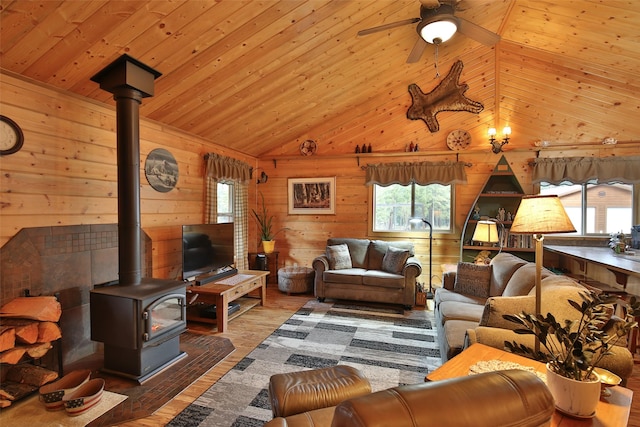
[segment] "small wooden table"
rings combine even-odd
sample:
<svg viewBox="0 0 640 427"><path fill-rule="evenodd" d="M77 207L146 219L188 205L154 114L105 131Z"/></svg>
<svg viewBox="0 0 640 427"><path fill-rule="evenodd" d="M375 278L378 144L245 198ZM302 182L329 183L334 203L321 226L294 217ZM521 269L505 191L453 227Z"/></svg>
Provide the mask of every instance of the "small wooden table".
<svg viewBox="0 0 640 427"><path fill-rule="evenodd" d="M435 381L453 378L467 375L471 366L480 361L499 360L517 363L526 366L535 368L538 372L545 373L546 369L544 364L524 357L481 344L475 343L453 358L426 376L426 381ZM596 409L596 417L587 420L572 418L556 410L551 421L551 426L568 427L597 426L610 427L626 426L628 422L633 393L632 391L620 386L610 387L611 396L600 400Z"/></svg>
<svg viewBox="0 0 640 427"><path fill-rule="evenodd" d="M246 295L255 290L259 290L259 304L263 306L266 302L266 278L269 273L268 271L250 270L241 270L235 275L231 276L200 286L189 286L187 289L188 299L193 295L197 295L200 302L205 302L216 305L216 319L193 316L187 316L187 320L216 324L218 332L225 332L228 328L228 322L231 318L235 318L255 305L251 305L235 313L230 317L228 313L228 307L229 303L237 299Z"/></svg>

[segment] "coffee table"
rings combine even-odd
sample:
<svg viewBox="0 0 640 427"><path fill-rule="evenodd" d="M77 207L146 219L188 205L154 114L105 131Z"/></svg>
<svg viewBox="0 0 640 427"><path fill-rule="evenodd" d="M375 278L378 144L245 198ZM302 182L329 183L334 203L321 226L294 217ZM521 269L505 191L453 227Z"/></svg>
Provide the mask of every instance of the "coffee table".
<svg viewBox="0 0 640 427"><path fill-rule="evenodd" d="M188 315L187 320L216 324L218 332L225 332L228 328L228 323L231 318L235 318L257 304L247 304L232 316L228 315L228 307L229 303L250 293L255 290L259 290L259 304L263 306L266 302L266 278L269 273L268 271L252 270L241 270L235 275L231 276L199 286L191 286L187 287L187 294L188 300L197 295L197 301L216 305L216 319Z"/></svg>
<svg viewBox="0 0 640 427"><path fill-rule="evenodd" d="M436 381L468 375L469 368L480 361L498 360L517 363L524 366L531 367L542 373L547 372L544 364L518 355L481 344L475 343L453 358L426 376L425 381ZM619 386L609 388L612 396L600 399L596 411L596 416L591 419L577 419L563 414L556 410L551 421L551 426L570 427L595 426L612 427L627 426L633 394L632 390Z"/></svg>

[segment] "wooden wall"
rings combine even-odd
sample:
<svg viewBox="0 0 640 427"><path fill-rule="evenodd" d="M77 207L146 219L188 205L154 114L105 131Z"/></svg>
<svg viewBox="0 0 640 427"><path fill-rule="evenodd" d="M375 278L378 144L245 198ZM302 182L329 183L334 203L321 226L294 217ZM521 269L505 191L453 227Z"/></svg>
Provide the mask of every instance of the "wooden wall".
<svg viewBox="0 0 640 427"><path fill-rule="evenodd" d="M436 234L434 240L433 272L439 276L441 264L457 262L459 253L459 234L467 214L480 190L500 157L490 152L488 145L477 141L470 149L457 153L446 151L422 151L408 156L404 153L377 153L361 155L272 156L257 160L189 134L143 119L141 123L141 163L152 149L165 148L173 154L179 165L178 187L167 193L156 192L148 184L141 168L141 194L142 226L153 241L153 276L161 278L178 278L181 266L180 225L203 222L203 154L215 152L240 159L258 167L257 172L266 172L269 178L265 184L250 183L250 206L255 208L258 192L263 193L269 209L276 217L276 227L285 226L291 229L279 235L276 247L280 252L280 265L310 265L314 257L323 252L327 237L351 237L368 238L369 188L364 186L364 172L361 167L366 164L401 161L458 160L473 164L467 169L468 183L456 187L455 214L456 231L452 234ZM20 228L59 225L117 223L115 112L113 108L3 72L0 83L1 93L0 112L12 118L22 126L26 142L21 152L0 158L0 208L0 245L5 244ZM318 177L335 176L337 184L336 215L287 215L287 179L293 177ZM525 191L532 191L529 162L537 155L551 157L637 155L637 144L619 144L615 146L569 146L544 148L538 153L529 149L518 149L509 144L505 154ZM424 265L428 265L428 240L415 239L417 252ZM249 251L260 249L254 221L250 221ZM395 144L400 152L407 141ZM428 282L426 268L421 281Z"/></svg>
<svg viewBox="0 0 640 427"><path fill-rule="evenodd" d="M1 100L0 112L16 121L23 129L25 140L22 150L12 155L0 157L0 188L1 192L0 247L22 228L43 226L117 223L116 119L114 108L3 72L0 83ZM153 241L153 276L161 278L179 278L181 273L181 224L203 223L204 173L204 153L215 152L255 164L254 159L202 139L142 118L140 126L141 164L141 225ZM179 177L177 187L166 193L157 192L148 183L144 174L144 162L149 152L157 147L169 150L178 161Z"/></svg>
<svg viewBox="0 0 640 427"><path fill-rule="evenodd" d="M433 265L434 285L439 284L442 264L458 263L460 247L460 235L464 222L478 195L501 156L492 153L487 145L486 149L460 152L456 155L450 152L424 152L412 153L410 157L400 153L335 156L287 157L260 160L258 166L270 176L266 184L251 184L263 194L270 211L276 218L276 228L285 227L290 229L278 237L276 247L280 252L279 260L282 265L303 265L310 266L313 258L324 252L327 237L381 238L370 234L368 225L370 188L364 186L365 174L361 167L367 164L407 161L431 161L458 160L472 164L466 169L468 184L456 186L454 219L455 231L450 234L434 233L433 246ZM288 215L287 210L287 178L327 177L336 176L336 215ZM534 190L531 180L531 163L536 156L547 157L636 155L638 147L630 146L609 147L605 146L566 146L562 148L545 149L538 152L530 150L510 150L506 148L504 154L525 192L531 194ZM423 264L423 273L419 281L428 283L429 242L427 238L413 239L417 254Z"/></svg>

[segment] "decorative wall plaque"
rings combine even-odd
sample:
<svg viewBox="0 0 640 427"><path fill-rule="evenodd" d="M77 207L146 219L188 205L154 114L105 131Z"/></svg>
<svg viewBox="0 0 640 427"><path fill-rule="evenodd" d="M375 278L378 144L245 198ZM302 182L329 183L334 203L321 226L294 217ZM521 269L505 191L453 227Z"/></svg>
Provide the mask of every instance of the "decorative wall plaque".
<svg viewBox="0 0 640 427"><path fill-rule="evenodd" d="M145 164L145 175L151 187L160 192L169 192L177 185L178 179L178 166L177 162L171 153L165 149L158 148L151 151L147 157Z"/></svg>

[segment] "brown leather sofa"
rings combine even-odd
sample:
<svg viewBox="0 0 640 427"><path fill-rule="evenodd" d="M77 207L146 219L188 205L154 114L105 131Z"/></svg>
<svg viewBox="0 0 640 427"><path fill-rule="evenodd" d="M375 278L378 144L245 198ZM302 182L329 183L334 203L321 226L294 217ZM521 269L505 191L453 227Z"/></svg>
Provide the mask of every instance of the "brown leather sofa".
<svg viewBox="0 0 640 427"><path fill-rule="evenodd" d="M346 400L334 407L322 408L286 417L278 417L266 423L264 427L356 427L360 426L375 427L391 426L396 427L432 426L445 427L493 427L498 426L525 427L548 426L554 411L554 400L545 384L534 374L521 370L505 370L440 381L401 386Z"/></svg>
<svg viewBox="0 0 640 427"><path fill-rule="evenodd" d="M411 242L403 241L386 241L350 238L332 238L327 240L327 247L341 245L347 245L350 258L347 268L332 268L332 263L328 252L314 259L312 265L315 272L314 292L318 300L322 302L326 298L360 301L400 304L409 309L415 305L416 285L416 279L422 272L421 262L415 256L414 247ZM387 253L395 249L409 251L409 256L403 265L399 266L398 271L389 271L384 269L385 264L384 260Z"/></svg>

